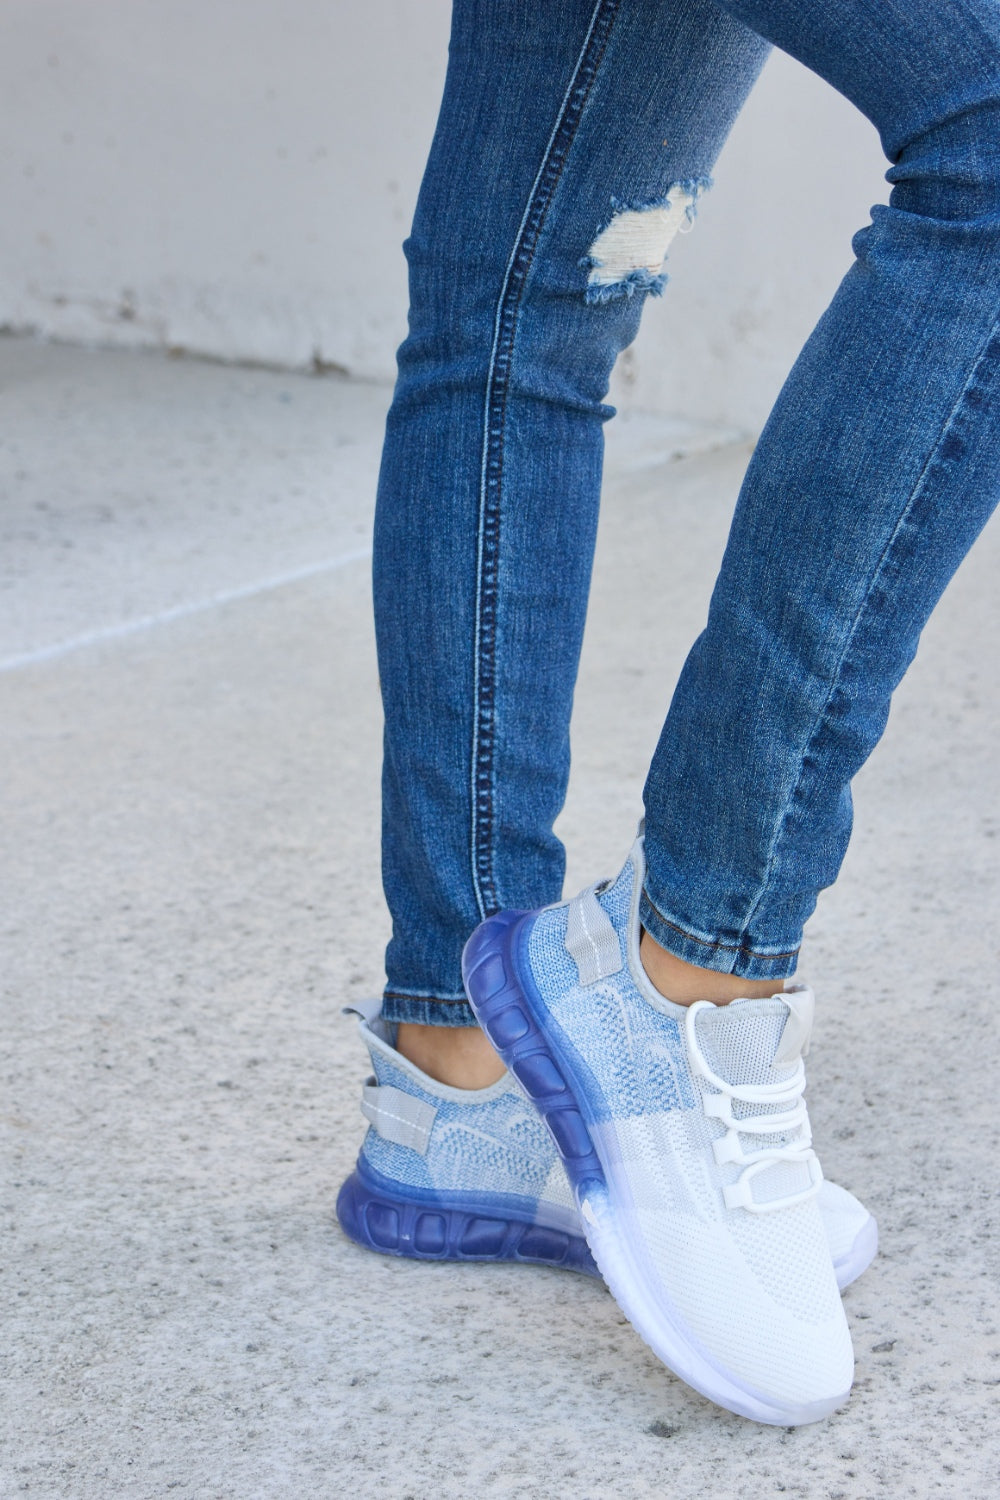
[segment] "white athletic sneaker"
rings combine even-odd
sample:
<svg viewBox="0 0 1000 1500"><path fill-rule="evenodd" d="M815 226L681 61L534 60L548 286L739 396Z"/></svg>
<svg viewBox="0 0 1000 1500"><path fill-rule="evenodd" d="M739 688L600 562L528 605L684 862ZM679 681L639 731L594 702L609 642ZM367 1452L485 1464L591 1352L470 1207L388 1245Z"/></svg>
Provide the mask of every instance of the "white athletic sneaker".
<svg viewBox="0 0 1000 1500"><path fill-rule="evenodd" d="M370 1125L355 1167L340 1189L336 1210L342 1227L355 1242L381 1253L422 1260L497 1261L546 1265L600 1276L587 1245L572 1192L552 1137L510 1072L488 1089L455 1089L434 1080L394 1050L394 1027L380 1018L374 1005L366 1015L359 1011L361 1035L370 1053L373 1073L362 1090L362 1110ZM845 1288L866 1270L878 1248L876 1220L854 1195L825 1180L817 1197L839 1288Z"/></svg>
<svg viewBox="0 0 1000 1500"><path fill-rule="evenodd" d="M758 1421L792 1426L821 1419L845 1402L853 1377L853 1352L817 1201L823 1175L810 1143L802 1060L812 1020L812 994L800 986L766 999L679 1007L662 998L648 981L639 958L639 897L645 865L640 838L617 881L591 888L570 902L535 913L502 913L477 928L466 948L463 967L469 999L486 1032L547 1122L566 1167L595 1260L623 1311L662 1360L689 1384L722 1406Z"/></svg>

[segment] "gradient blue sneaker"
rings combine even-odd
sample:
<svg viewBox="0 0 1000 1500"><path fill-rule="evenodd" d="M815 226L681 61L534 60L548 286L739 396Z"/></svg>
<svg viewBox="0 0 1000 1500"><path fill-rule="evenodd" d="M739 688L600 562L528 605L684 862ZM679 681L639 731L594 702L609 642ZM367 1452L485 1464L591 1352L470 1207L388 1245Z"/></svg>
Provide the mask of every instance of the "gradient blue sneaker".
<svg viewBox="0 0 1000 1500"><path fill-rule="evenodd" d="M590 888L571 901L536 913L502 913L481 925L468 942L462 966L469 999L488 1036L546 1121L567 1169L593 1256L621 1309L658 1356L688 1384L723 1407L760 1422L792 1426L821 1419L846 1401L853 1378L853 1352L817 1200L823 1177L814 1152L803 1095L813 996L802 986L765 999L679 1007L662 998L647 980L639 958L639 900L645 865L641 837L617 880Z"/></svg>
<svg viewBox="0 0 1000 1500"><path fill-rule="evenodd" d="M337 1219L350 1238L370 1249L411 1258L459 1261L510 1261L557 1266L596 1274L569 1184L546 1127L509 1073L485 1090L461 1090L436 1082L393 1049L394 1027L375 1016L361 1020L361 1032L371 1054L374 1076L363 1088L362 1111L371 1123L354 1171L341 1187L337 1201Z"/></svg>
<svg viewBox="0 0 1000 1500"><path fill-rule="evenodd" d="M589 1250L564 1168L549 1132L510 1074L486 1090L457 1090L436 1082L393 1049L394 1027L378 1018L376 1005L359 1026L371 1056L373 1075L363 1087L362 1109L370 1125L354 1171L339 1190L337 1216L350 1239L381 1253L422 1260L482 1261L505 1260L547 1265L600 1276ZM838 1285L843 1289L867 1269L877 1250L877 1228L874 1218L853 1194L825 1180L818 1198Z"/></svg>

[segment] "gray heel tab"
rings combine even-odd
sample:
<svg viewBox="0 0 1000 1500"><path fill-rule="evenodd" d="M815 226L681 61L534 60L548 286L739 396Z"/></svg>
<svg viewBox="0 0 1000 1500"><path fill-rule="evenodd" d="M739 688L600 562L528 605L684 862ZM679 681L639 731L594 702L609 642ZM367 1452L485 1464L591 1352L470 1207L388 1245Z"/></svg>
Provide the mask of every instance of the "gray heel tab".
<svg viewBox="0 0 1000 1500"><path fill-rule="evenodd" d="M360 999L347 1006L342 1007L342 1014L346 1016L356 1016L366 1023L370 1024L379 1017L382 1007L382 996L375 996Z"/></svg>
<svg viewBox="0 0 1000 1500"><path fill-rule="evenodd" d="M813 992L803 985L785 990L780 997L785 1003L789 1011L773 1061L775 1067L792 1066L802 1057L808 1055L810 1039L814 1020L815 1002Z"/></svg>
<svg viewBox="0 0 1000 1500"><path fill-rule="evenodd" d="M372 1080L363 1086L361 1108L364 1116L383 1139L413 1150L423 1156L426 1152L437 1111L435 1107L417 1097L391 1085L381 1085Z"/></svg>
<svg viewBox="0 0 1000 1500"><path fill-rule="evenodd" d="M598 901L592 886L571 901L568 907L565 946L576 966L580 985L586 987L619 972L624 964L618 936L613 924Z"/></svg>

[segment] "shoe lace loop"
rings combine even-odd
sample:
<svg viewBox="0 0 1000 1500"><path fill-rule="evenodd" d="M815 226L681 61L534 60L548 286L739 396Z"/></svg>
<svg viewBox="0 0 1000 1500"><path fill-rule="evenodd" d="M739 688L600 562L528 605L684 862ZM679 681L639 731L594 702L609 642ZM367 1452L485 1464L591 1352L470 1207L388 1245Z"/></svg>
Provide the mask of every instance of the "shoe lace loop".
<svg viewBox="0 0 1000 1500"><path fill-rule="evenodd" d="M735 1164L744 1167L736 1181L723 1186L723 1197L728 1208L743 1208L752 1213L768 1213L806 1201L817 1194L824 1176L817 1156L811 1146L812 1136L804 1097L805 1067L800 1056L789 1078L774 1083L733 1085L715 1074L707 1063L698 1040L695 1019L698 1012L710 1004L700 1001L687 1007L685 1024L688 1046L693 1069L714 1092L701 1096L705 1115L724 1124L726 1133L713 1141L713 1154L718 1165ZM809 1183L805 1188L759 1201L753 1197L753 1179L774 1166L796 1166L806 1168ZM741 1136L773 1136L777 1135L792 1137L781 1144L770 1143L757 1150L744 1151ZM757 1112L740 1116L734 1115L733 1103L753 1106Z"/></svg>

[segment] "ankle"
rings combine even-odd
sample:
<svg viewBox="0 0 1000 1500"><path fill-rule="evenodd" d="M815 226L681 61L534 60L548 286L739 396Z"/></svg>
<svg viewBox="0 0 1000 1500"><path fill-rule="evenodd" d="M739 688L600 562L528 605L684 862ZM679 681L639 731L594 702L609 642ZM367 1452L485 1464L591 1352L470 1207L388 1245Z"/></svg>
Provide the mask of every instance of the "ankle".
<svg viewBox="0 0 1000 1500"><path fill-rule="evenodd" d="M435 1080L450 1086L465 1089L482 1089L498 1081L505 1073L505 1066L491 1046L484 1032L479 1027L451 1027L401 1023L397 1027L396 1050Z"/></svg>
<svg viewBox="0 0 1000 1500"><path fill-rule="evenodd" d="M656 942L647 931L643 930L640 943L640 958L647 977L661 996L685 1007L704 999L718 1005L724 1005L738 998L766 998L783 990L783 980L754 981L693 965L675 956Z"/></svg>

